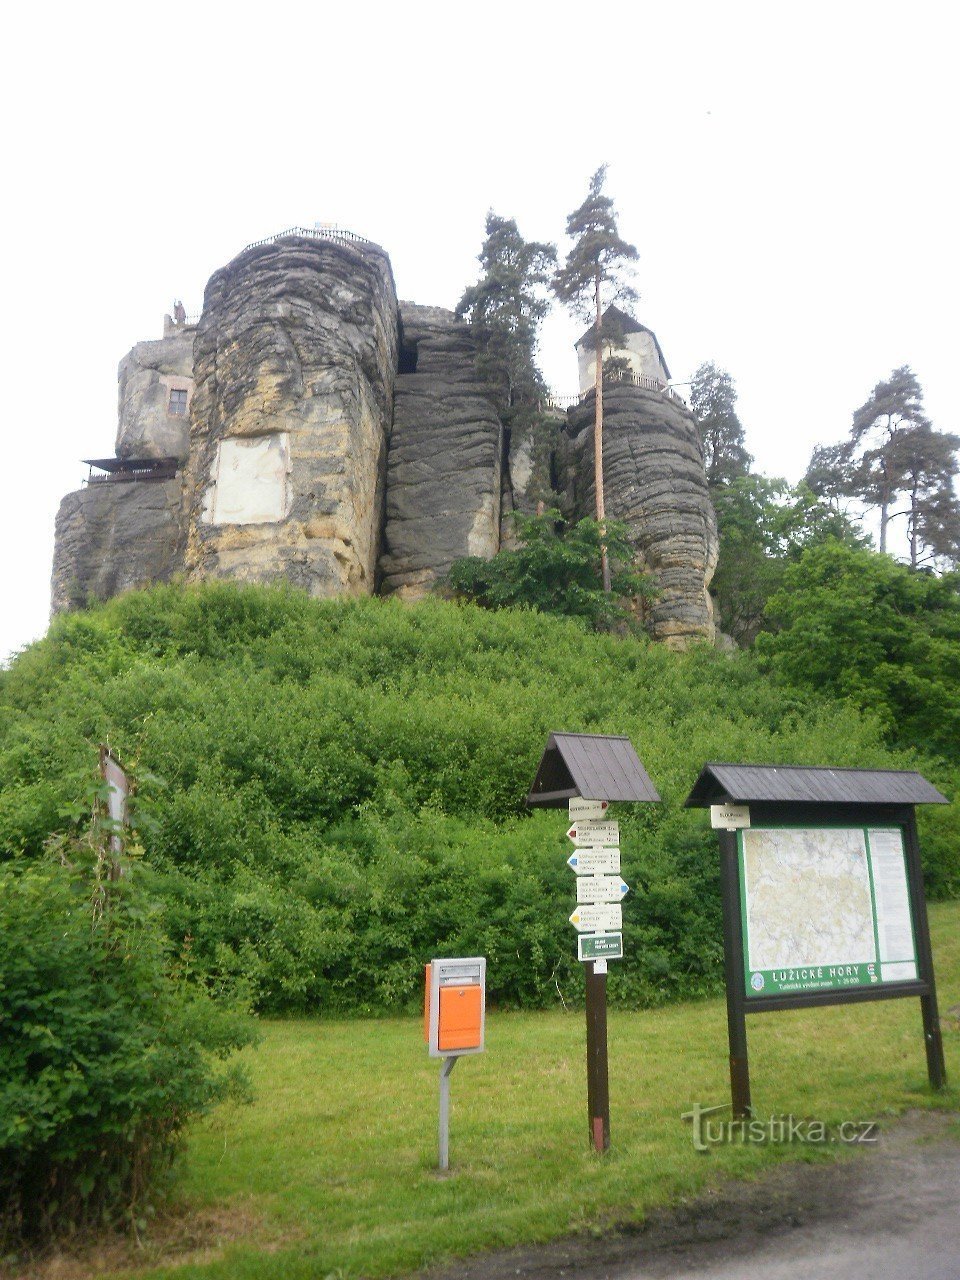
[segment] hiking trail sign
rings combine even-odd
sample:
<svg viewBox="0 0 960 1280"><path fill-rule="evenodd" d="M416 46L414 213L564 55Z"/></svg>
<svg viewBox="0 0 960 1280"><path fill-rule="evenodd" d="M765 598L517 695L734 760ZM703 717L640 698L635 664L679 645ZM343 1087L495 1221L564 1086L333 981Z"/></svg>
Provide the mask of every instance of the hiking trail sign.
<svg viewBox="0 0 960 1280"><path fill-rule="evenodd" d="M578 932L577 954L585 969L587 1041L587 1095L590 1142L597 1152L606 1151L610 1144L606 984L607 960L623 957L622 912L620 901L629 889L620 876L619 823L608 818L610 802L659 802L659 797L628 738L621 736L551 733L526 802L531 807L567 808L571 825L566 834L578 850L566 860L576 875L577 907L569 919Z"/></svg>

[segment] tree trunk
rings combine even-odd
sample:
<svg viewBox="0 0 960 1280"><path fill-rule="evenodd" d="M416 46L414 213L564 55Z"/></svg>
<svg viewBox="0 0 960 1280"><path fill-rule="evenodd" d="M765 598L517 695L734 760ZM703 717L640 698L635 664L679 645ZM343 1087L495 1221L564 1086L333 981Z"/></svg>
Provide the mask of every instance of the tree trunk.
<svg viewBox="0 0 960 1280"><path fill-rule="evenodd" d="M595 302L596 308L595 331L596 372L595 379L595 482L596 516L601 532L601 567L604 593L611 594L611 575L605 539L605 515L603 461L603 380L602 355L601 276L598 268L595 279Z"/></svg>
<svg viewBox="0 0 960 1280"><path fill-rule="evenodd" d="M909 529L910 563L912 569L916 570L918 562L918 547L919 537L918 533L919 505L918 485L915 483L910 496L911 503L909 517Z"/></svg>

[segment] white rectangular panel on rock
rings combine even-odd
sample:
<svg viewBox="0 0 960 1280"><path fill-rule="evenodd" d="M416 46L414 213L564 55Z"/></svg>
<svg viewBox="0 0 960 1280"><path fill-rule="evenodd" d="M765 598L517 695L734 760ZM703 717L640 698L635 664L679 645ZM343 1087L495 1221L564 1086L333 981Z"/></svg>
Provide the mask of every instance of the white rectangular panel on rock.
<svg viewBox="0 0 960 1280"><path fill-rule="evenodd" d="M290 513L290 446L288 433L281 432L250 438L231 438L220 440L213 481L204 498L203 521L213 525L274 523L284 520Z"/></svg>

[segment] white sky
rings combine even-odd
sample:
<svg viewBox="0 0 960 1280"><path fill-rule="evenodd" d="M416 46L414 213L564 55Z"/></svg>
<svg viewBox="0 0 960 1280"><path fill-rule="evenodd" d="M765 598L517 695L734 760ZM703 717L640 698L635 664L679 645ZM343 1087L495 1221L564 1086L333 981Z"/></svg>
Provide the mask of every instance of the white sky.
<svg viewBox="0 0 960 1280"><path fill-rule="evenodd" d="M5 20L7 53L0 97L6 128L4 222L6 464L1 532L0 657L44 632L55 514L60 497L85 477L79 458L113 453L117 362L135 341L158 336L174 296L199 311L206 278L250 241L294 225L333 220L382 244L390 252L401 298L452 306L475 271L486 208L516 219L527 238L558 240L595 167L606 160L623 236L640 247L638 317L657 332L676 380L711 358L734 375L750 449L760 470L798 480L815 443L838 440L875 383L899 363L914 365L936 426L960 430L957 377L956 16L947 5L928 3L634 3L599 6L552 3L283 3L60 4L15 7ZM543 366L557 393L578 388L572 343L582 327L557 314L544 329Z"/></svg>

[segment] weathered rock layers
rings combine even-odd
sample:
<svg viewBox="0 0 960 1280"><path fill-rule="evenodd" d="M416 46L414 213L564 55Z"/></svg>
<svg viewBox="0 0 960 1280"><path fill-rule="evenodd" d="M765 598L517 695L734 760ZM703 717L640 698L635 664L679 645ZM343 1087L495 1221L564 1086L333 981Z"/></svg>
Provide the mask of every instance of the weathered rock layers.
<svg viewBox="0 0 960 1280"><path fill-rule="evenodd" d="M383 592L413 599L426 593L448 570L454 559L469 555L491 558L499 548L503 430L499 417L478 378L475 365L476 350L467 324L457 323L451 311L402 302L401 311L405 367L416 367L396 377L393 430L388 461L384 547L380 562Z"/></svg>
<svg viewBox="0 0 960 1280"><path fill-rule="evenodd" d="M397 306L389 259L378 247L293 238L248 249L209 280L195 346L195 388L191 410L191 445L186 490L188 530L187 569L193 577L227 577L250 581L288 580L316 597L374 592L397 356Z"/></svg>
<svg viewBox="0 0 960 1280"><path fill-rule="evenodd" d="M162 482L95 483L64 497L57 516L52 581L52 611L57 612L86 605L90 599L105 599L126 590L169 580L182 565L182 533L180 517L181 485L179 479Z"/></svg>
<svg viewBox="0 0 960 1280"><path fill-rule="evenodd" d="M639 567L651 574L660 594L646 609L646 620L652 635L672 647L683 648L695 640L714 641L713 610L708 588L716 567L718 548L716 521L708 489L699 435L693 414L662 393L626 383L604 385L603 445L605 510L610 517L626 522ZM561 448L561 467L569 506L577 516L594 515L593 452L595 401L593 393L569 413L567 429Z"/></svg>
<svg viewBox="0 0 960 1280"><path fill-rule="evenodd" d="M135 459L174 457L181 462L186 460L189 447L189 404L193 387L193 353L195 326L173 327L163 339L137 343L121 361L118 370L118 428L116 440L116 453L119 458ZM184 403L175 402L176 412L171 412L171 392L182 393Z"/></svg>
<svg viewBox="0 0 960 1280"><path fill-rule="evenodd" d="M104 478L65 498L57 518L52 608L65 609L174 576L290 582L317 597L383 592L417 599L442 580L453 560L466 555L489 557L511 541L513 509L531 513L540 501L561 502L570 516L593 514L593 395L559 420L514 420L507 432L478 375L471 329L444 309L397 302L389 258L369 241L287 235L245 251L209 280L199 326L168 321L163 340L139 344L121 361L117 458ZM639 565L651 573L661 593L646 609L651 634L675 648L715 637L708 586L716 564L717 538L696 424L689 413L662 393L620 383L605 390L604 463L607 512L627 522ZM156 459L176 460L162 465L177 479L144 478Z"/></svg>

